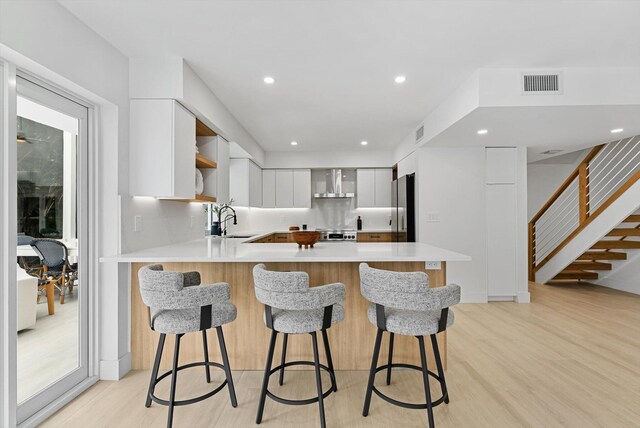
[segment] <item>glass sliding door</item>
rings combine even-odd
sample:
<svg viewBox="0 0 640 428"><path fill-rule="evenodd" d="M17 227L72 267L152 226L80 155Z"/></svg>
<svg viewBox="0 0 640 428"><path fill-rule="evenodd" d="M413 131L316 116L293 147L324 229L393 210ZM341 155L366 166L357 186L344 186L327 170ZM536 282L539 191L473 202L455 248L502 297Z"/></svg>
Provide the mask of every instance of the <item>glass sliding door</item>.
<svg viewBox="0 0 640 428"><path fill-rule="evenodd" d="M17 121L16 125L17 181L17 319L17 384L18 422L22 422L63 395L88 377L89 352L88 305L87 226L87 176L88 109L83 106L30 80L17 77Z"/></svg>

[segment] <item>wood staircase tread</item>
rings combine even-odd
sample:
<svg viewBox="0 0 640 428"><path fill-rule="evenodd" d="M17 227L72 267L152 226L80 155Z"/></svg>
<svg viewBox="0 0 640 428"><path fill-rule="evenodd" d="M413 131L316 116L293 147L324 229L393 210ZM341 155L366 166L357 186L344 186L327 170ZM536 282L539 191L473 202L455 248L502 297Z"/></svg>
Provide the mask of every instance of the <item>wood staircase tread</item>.
<svg viewBox="0 0 640 428"><path fill-rule="evenodd" d="M640 249L640 241L632 241L610 240L604 240L596 243L590 248L595 249Z"/></svg>
<svg viewBox="0 0 640 428"><path fill-rule="evenodd" d="M612 230L606 235L609 236L616 236L620 237L635 236L640 236L640 229L634 228L617 228Z"/></svg>
<svg viewBox="0 0 640 428"><path fill-rule="evenodd" d="M582 270L580 271L589 270L612 270L612 264L608 263L593 261L575 261L569 265L566 269L569 270Z"/></svg>
<svg viewBox="0 0 640 428"><path fill-rule="evenodd" d="M627 254L623 252L603 251L587 251L577 258L577 260L627 260Z"/></svg>
<svg viewBox="0 0 640 428"><path fill-rule="evenodd" d="M556 275L552 280L557 280L586 279L598 279L599 277L598 272L576 271L567 271L565 270Z"/></svg>
<svg viewBox="0 0 640 428"><path fill-rule="evenodd" d="M629 216L622 222L629 222L640 223L640 214L634 214Z"/></svg>

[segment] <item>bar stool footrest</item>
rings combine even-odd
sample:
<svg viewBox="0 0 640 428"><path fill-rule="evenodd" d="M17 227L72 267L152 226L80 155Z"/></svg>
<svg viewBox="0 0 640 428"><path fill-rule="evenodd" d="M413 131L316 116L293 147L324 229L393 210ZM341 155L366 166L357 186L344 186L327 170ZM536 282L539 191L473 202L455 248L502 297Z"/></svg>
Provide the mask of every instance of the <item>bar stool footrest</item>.
<svg viewBox="0 0 640 428"><path fill-rule="evenodd" d="M427 403L407 403L392 398L386 395L377 389L374 384L372 387L373 392L382 399L394 405L405 408L414 409L427 409ZM388 369L389 367L394 368L405 368L415 370L422 372L422 368L418 366L414 365L399 363L393 363L380 366L376 368L375 373ZM433 400L431 406L434 407L445 402L447 396L443 395L438 400ZM435 373L429 370L427 370L429 376L433 377L442 385L442 379Z"/></svg>
<svg viewBox="0 0 640 428"><path fill-rule="evenodd" d="M181 406L193 404L204 400L211 397L224 389L229 382L225 379L221 384L211 391L200 396L184 400L177 400L174 402L174 406ZM216 367L224 370L224 365L214 362L196 362L183 365L177 367L177 371L200 366ZM169 401L156 397L154 393L150 393L150 398L156 403L167 406L169 405ZM169 370L157 378L154 383L154 389L160 381L172 374L172 370Z"/></svg>
<svg viewBox="0 0 640 428"><path fill-rule="evenodd" d="M274 394L267 389L266 395L273 400L282 404L293 405L306 405L316 403L320 400L318 397L300 400L285 399ZM315 363L310 361L291 361L277 366L271 369L269 373L269 377L284 368L298 365L315 366ZM323 399L327 398L331 393L335 392L336 383L334 373L325 365L319 364L320 369L325 371L330 375L331 381L330 388L322 394Z"/></svg>

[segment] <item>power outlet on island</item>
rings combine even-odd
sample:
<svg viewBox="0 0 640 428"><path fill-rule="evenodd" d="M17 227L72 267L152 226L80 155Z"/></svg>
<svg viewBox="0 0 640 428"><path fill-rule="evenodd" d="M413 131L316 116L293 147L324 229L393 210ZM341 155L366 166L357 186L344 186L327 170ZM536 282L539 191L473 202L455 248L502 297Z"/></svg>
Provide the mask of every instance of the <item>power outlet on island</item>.
<svg viewBox="0 0 640 428"><path fill-rule="evenodd" d="M425 269L430 270L440 270L441 268L441 262L437 261L429 261L425 263Z"/></svg>

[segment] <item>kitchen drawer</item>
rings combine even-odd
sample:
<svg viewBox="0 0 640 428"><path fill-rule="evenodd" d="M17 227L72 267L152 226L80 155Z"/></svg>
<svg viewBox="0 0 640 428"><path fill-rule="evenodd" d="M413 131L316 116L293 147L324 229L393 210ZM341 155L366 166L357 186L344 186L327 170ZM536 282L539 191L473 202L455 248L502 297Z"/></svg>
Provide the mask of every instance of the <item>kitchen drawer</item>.
<svg viewBox="0 0 640 428"><path fill-rule="evenodd" d="M357 237L357 242L393 242L393 237L391 232L358 232Z"/></svg>

